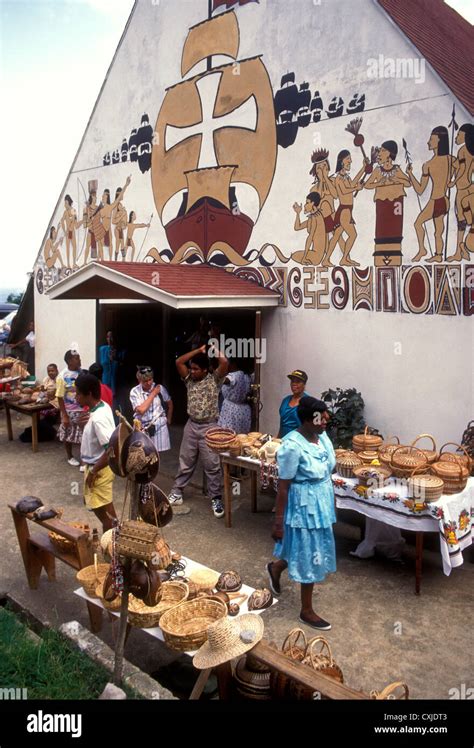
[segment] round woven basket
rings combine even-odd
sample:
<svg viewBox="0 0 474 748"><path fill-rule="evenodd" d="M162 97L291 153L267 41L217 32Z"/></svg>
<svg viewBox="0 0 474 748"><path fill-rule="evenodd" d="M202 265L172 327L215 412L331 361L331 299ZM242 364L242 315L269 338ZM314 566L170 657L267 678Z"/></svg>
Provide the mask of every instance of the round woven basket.
<svg viewBox="0 0 474 748"><path fill-rule="evenodd" d="M389 466L395 476L401 478L408 478L415 474L426 473L428 463L426 457L421 450L411 446L400 446L392 453Z"/></svg>
<svg viewBox="0 0 474 748"><path fill-rule="evenodd" d="M352 451L342 451L344 452L337 457L336 468L337 472L342 476L348 478L352 478L354 474L353 473L354 468L362 466L362 461L356 453Z"/></svg>
<svg viewBox="0 0 474 748"><path fill-rule="evenodd" d="M120 610L121 604L121 597L122 596L118 595L111 601L106 600L103 595L103 580L96 586L96 597L100 599L104 607L108 610L116 612Z"/></svg>
<svg viewBox="0 0 474 748"><path fill-rule="evenodd" d="M442 479L444 483L444 494L453 494L462 492L466 486L469 475L469 470L463 465L457 462L439 461L431 465L431 472L436 476Z"/></svg>
<svg viewBox="0 0 474 748"><path fill-rule="evenodd" d="M53 531L49 531L48 535L53 545L62 553L68 554L75 553L76 549L76 546L74 542ZM69 527L80 530L82 530L88 534L90 534L90 527L86 524L78 522L70 522L72 523L67 523Z"/></svg>
<svg viewBox="0 0 474 748"><path fill-rule="evenodd" d="M408 481L408 496L412 498L423 500L426 503L435 502L440 498L444 491L444 481L435 475L426 474L422 474L411 477Z"/></svg>
<svg viewBox="0 0 474 748"><path fill-rule="evenodd" d="M427 434L422 434L416 437L416 439L412 442L411 446L415 446L418 441L424 438L430 439L432 443L432 449L421 449L421 451L425 456L429 464L437 461L439 457L439 453L436 447L436 445L433 435Z"/></svg>
<svg viewBox="0 0 474 748"><path fill-rule="evenodd" d="M391 470L387 467L382 465L378 466L366 465L354 469L354 475L359 481L360 485L368 487L369 485L373 488L383 486L385 482L391 475Z"/></svg>
<svg viewBox="0 0 474 748"><path fill-rule="evenodd" d="M96 589L97 585L104 580L109 570L110 566L109 564L97 564L97 567L93 564L79 570L76 576L77 581L79 582L88 596L93 598L97 598Z"/></svg>
<svg viewBox="0 0 474 748"><path fill-rule="evenodd" d="M194 584L198 591L207 591L214 588L219 578L220 574L210 569L204 568L200 569L197 569L191 572L189 576L190 581Z"/></svg>
<svg viewBox="0 0 474 748"><path fill-rule="evenodd" d="M128 618L130 624L140 628L149 628L158 626L161 617L166 611L188 599L189 589L186 583L179 581L169 581L162 584L162 596L160 601L156 606L150 607L146 606L144 602L130 595Z"/></svg>
<svg viewBox="0 0 474 748"><path fill-rule="evenodd" d="M213 623L227 616L227 606L220 600L203 597L189 602L185 602L170 609L163 614L160 620L160 627L163 631L165 642L173 649L180 651L190 651L198 649L207 639L207 629Z"/></svg>
<svg viewBox="0 0 474 748"><path fill-rule="evenodd" d="M229 446L228 449L230 456L237 457L241 455L242 447L241 441L239 436L236 436Z"/></svg>
<svg viewBox="0 0 474 748"><path fill-rule="evenodd" d="M374 460L378 460L378 452L374 450L363 450L359 452L358 451L357 455L364 465L370 465Z"/></svg>
<svg viewBox="0 0 474 748"><path fill-rule="evenodd" d="M381 463L390 466L391 462L391 457L394 452L401 446L398 436L390 436L381 446L378 451L378 458ZM397 439L397 444L391 444L388 442L392 439Z"/></svg>
<svg viewBox="0 0 474 748"><path fill-rule="evenodd" d="M352 444L354 452L359 452L365 450L378 450L381 445L382 445L383 441L382 437L377 435L369 434L369 428L367 425L363 434L359 434L354 436L352 440Z"/></svg>
<svg viewBox="0 0 474 748"><path fill-rule="evenodd" d="M454 443L448 442L441 447L439 454L439 461L444 462L455 462L459 463L465 467L470 471L472 470L473 462L469 454L465 448L461 445ZM458 451L456 452L443 452L444 448L449 445L455 446ZM464 454L460 454L459 450L462 450Z"/></svg>
<svg viewBox="0 0 474 748"><path fill-rule="evenodd" d="M235 430L218 427L214 427L206 431L205 437L206 445L212 450L218 452L228 451L231 445L235 442L236 434Z"/></svg>

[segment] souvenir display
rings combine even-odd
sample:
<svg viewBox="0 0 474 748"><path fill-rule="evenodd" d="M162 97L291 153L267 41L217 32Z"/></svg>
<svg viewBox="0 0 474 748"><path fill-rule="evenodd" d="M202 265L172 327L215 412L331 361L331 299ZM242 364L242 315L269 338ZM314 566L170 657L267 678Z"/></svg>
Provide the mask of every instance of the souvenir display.
<svg viewBox="0 0 474 748"><path fill-rule="evenodd" d="M353 472L355 477L359 479L360 484L367 487L376 488L383 486L385 482L391 475L391 469L381 465L377 466L373 465L366 465L354 468Z"/></svg>
<svg viewBox="0 0 474 748"><path fill-rule="evenodd" d="M195 668L203 670L216 667L235 658L240 656L251 649L262 639L264 631L264 624L260 615L245 614L234 620L224 619L215 621L209 626L206 637L207 641L203 642L198 652L194 655L193 664Z"/></svg>
<svg viewBox="0 0 474 748"><path fill-rule="evenodd" d="M415 447L409 446L400 446L391 455L389 466L393 474L399 478L409 478L413 474L426 472L428 464L427 459L423 452Z"/></svg>
<svg viewBox="0 0 474 748"><path fill-rule="evenodd" d="M378 452L374 450L363 450L357 453L357 455L364 465L370 465L374 463L379 463L378 456Z"/></svg>
<svg viewBox="0 0 474 748"><path fill-rule="evenodd" d="M354 436L352 440L352 444L354 452L359 452L365 450L378 450L383 443L383 439L381 436L369 433L369 428L367 425L363 434L359 434Z"/></svg>
<svg viewBox="0 0 474 748"><path fill-rule="evenodd" d="M173 517L173 511L167 497L161 489L153 483L140 484L138 509L140 517L146 522L160 528L167 526L171 521Z"/></svg>
<svg viewBox="0 0 474 748"><path fill-rule="evenodd" d="M352 478L354 474L353 472L355 467L361 467L363 463L359 456L354 452L350 450L341 450L342 454L336 455L336 467L337 473L346 478Z"/></svg>
<svg viewBox="0 0 474 748"><path fill-rule="evenodd" d="M214 589L220 576L219 573L207 568L203 568L201 569L197 569L190 574L190 579L199 591L203 590L208 591Z"/></svg>
<svg viewBox="0 0 474 748"><path fill-rule="evenodd" d="M468 452L464 446L451 442L446 442L441 448L439 454L439 461L444 462L458 462L470 471L472 468L473 462ZM453 446L457 448L457 452L447 451L445 453L444 448L447 446Z"/></svg>
<svg viewBox="0 0 474 748"><path fill-rule="evenodd" d="M99 584L103 582L108 573L110 568L110 564L92 564L78 571L76 575L77 580L89 597L96 598L97 596L96 590Z"/></svg>
<svg viewBox="0 0 474 748"><path fill-rule="evenodd" d="M415 499L415 503L430 503L438 500L445 491L443 479L435 475L425 474L418 475L415 475L408 480L408 496Z"/></svg>
<svg viewBox="0 0 474 748"><path fill-rule="evenodd" d="M262 610L267 608L271 606L273 602L273 596L271 591L267 588L260 589L255 589L249 597L247 605L249 610Z"/></svg>
<svg viewBox="0 0 474 748"><path fill-rule="evenodd" d="M411 444L411 446L416 446L418 442L422 439L426 438L432 441L432 449L427 449L418 447L425 456L429 464L433 463L437 461L439 457L439 453L436 447L434 437L427 433L417 436L416 438Z"/></svg>
<svg viewBox="0 0 474 748"><path fill-rule="evenodd" d="M216 589L220 591L229 592L236 592L240 590L242 586L242 581L240 575L234 570L222 572L215 585Z"/></svg>
<svg viewBox="0 0 474 748"><path fill-rule="evenodd" d="M453 494L462 492L466 486L469 475L469 469L459 462L439 461L434 463L430 466L432 474L443 480L444 484L443 492L446 494Z"/></svg>
<svg viewBox="0 0 474 748"><path fill-rule="evenodd" d="M227 617L227 606L219 600L202 597L189 602L184 602L170 609L163 614L160 620L160 627L163 633L165 641L171 648L180 651L191 651L197 649L207 640L208 630L211 624L220 619Z"/></svg>
<svg viewBox="0 0 474 748"><path fill-rule="evenodd" d="M117 533L116 546L118 555L126 558L139 559L147 561L151 561L156 550L156 543L160 536L157 528L144 522L136 520L125 520L120 526Z"/></svg>
<svg viewBox="0 0 474 748"><path fill-rule="evenodd" d="M206 445L212 450L218 452L224 452L228 450L231 445L235 442L236 437L236 433L234 430L220 427L215 427L206 431L205 437Z"/></svg>

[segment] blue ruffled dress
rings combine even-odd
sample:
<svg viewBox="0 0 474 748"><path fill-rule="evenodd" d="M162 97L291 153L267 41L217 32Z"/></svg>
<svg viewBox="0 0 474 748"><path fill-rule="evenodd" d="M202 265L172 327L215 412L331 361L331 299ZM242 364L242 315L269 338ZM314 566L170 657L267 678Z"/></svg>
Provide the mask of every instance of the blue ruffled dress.
<svg viewBox="0 0 474 748"><path fill-rule="evenodd" d="M332 526L336 522L333 487L331 477L336 460L332 443L325 432L320 435L318 444L311 443L297 431L293 431L284 438L281 446L277 453L277 459L280 479L291 480L284 518L284 535L282 540L275 543L274 554L277 558L287 561L289 578L294 581L305 584L323 581L326 575L336 571L335 541Z"/></svg>

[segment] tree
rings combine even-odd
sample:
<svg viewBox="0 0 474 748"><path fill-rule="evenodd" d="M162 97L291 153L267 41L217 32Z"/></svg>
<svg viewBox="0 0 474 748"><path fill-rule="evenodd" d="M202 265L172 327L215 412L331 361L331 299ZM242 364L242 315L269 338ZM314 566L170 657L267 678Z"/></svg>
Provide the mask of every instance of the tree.
<svg viewBox="0 0 474 748"><path fill-rule="evenodd" d="M6 303L11 303L15 304L20 305L21 302L24 294L25 293L21 292L16 294L14 293L10 293L7 298Z"/></svg>

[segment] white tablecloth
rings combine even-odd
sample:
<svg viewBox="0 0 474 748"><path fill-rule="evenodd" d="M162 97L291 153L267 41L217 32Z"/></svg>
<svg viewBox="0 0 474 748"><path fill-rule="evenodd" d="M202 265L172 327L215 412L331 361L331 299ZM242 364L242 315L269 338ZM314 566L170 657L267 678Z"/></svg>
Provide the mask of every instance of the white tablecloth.
<svg viewBox="0 0 474 748"><path fill-rule="evenodd" d="M450 495L443 495L438 501L417 506L412 499L408 499L407 487L395 479L390 479L386 486L369 492L358 484L358 479L349 479L334 473L333 480L337 508L352 509L367 517L365 538L355 551L355 555L366 557L373 555L376 547L383 551L388 551L387 555L394 555L403 542L400 533L400 529L425 532L438 532L444 572L448 576L452 569L463 564L462 550L472 544L474 537L474 478L469 478L466 487L461 493Z"/></svg>

